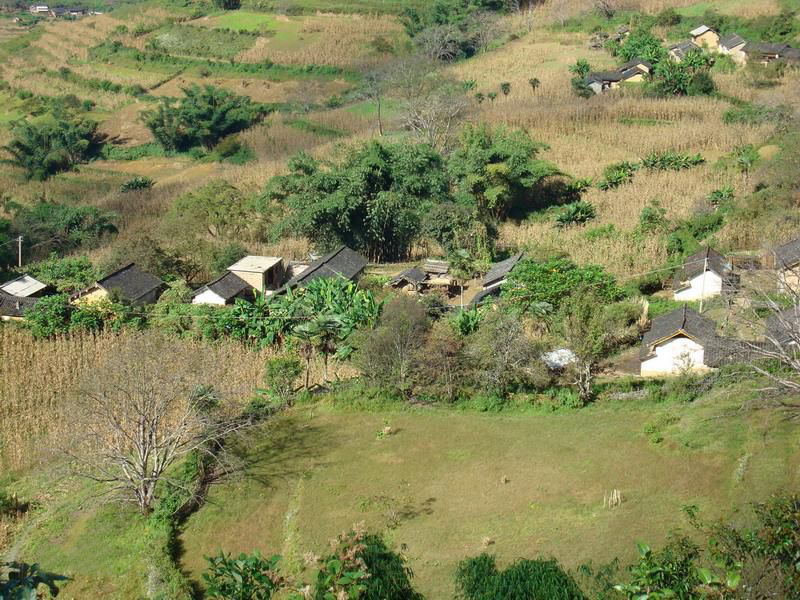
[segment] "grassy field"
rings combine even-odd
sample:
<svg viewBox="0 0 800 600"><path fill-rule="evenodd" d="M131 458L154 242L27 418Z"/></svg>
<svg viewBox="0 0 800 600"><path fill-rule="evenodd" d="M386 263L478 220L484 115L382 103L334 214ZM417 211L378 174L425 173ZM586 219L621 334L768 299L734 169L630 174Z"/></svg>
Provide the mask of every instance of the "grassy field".
<svg viewBox="0 0 800 600"><path fill-rule="evenodd" d="M670 530L685 525L680 509L687 504L697 505L708 518L725 514L781 488L790 488L799 484L800 448L793 426L767 413L736 414L719 419L732 408L728 390L721 390L690 405L654 404L645 400L613 401L576 412L541 414L525 411L506 415L440 411L357 411L323 405L298 408L243 440L239 446L249 465L244 474L213 488L207 504L189 520L181 537L183 565L196 581L205 565L204 556L223 551L282 553L287 570L300 570L305 551L325 552L327 540L354 522L365 520L370 529L384 533L395 547L403 546L416 575L416 586L429 598L452 598L452 576L456 561L487 549L504 562L520 557L555 556L572 569L587 560L633 559L636 540L659 544ZM121 577L122 573L144 573L140 567L142 522L133 513L91 498L97 490L66 479L33 519L43 526L29 526L20 553L76 578L63 589L68 598L103 592L119 599L135 599L145 575ZM619 489L625 502L616 509L603 508L603 495ZM388 423L396 433L380 440L375 434ZM655 444L647 426L664 440ZM101 548L95 546L100 538L113 540Z"/></svg>

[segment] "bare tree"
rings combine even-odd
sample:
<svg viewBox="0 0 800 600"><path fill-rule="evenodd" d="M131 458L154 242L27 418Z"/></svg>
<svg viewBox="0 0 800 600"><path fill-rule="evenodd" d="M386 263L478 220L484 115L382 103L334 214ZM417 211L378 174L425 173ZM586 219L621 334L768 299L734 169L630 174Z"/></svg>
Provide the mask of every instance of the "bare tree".
<svg viewBox="0 0 800 600"><path fill-rule="evenodd" d="M609 20L615 15L618 9L617 0L594 0L594 6L597 11L605 18Z"/></svg>
<svg viewBox="0 0 800 600"><path fill-rule="evenodd" d="M247 424L231 406L222 405L209 388L201 386L203 374L200 363L171 362L169 343L159 336L142 334L121 342L122 347L92 373L91 381L82 386L67 416L71 421L69 446L65 449L73 461L78 474L108 485L110 490L119 492L125 499L132 500L145 515L152 510L159 482L165 481L168 469L188 453L195 451L207 453L218 463L223 460L218 451L224 437Z"/></svg>
<svg viewBox="0 0 800 600"><path fill-rule="evenodd" d="M402 102L403 127L415 134L420 140L428 143L438 151L447 151L459 125L465 116L469 104L463 83L445 77L427 61L407 61L398 69L395 81L395 89Z"/></svg>
<svg viewBox="0 0 800 600"><path fill-rule="evenodd" d="M420 32L414 39L416 45L419 51L423 56L432 61L443 61L448 62L453 60L459 55L460 49L459 45L463 35L455 25L441 25L439 26L429 27Z"/></svg>
<svg viewBox="0 0 800 600"><path fill-rule="evenodd" d="M497 15L486 11L482 11L475 13L471 18L474 25L470 28L474 33L474 47L480 52L485 52L491 43L499 37L502 33L500 23Z"/></svg>
<svg viewBox="0 0 800 600"><path fill-rule="evenodd" d="M376 106L376 116L379 136L383 136L384 132L382 117L382 106L385 89L390 76L385 69L376 69L367 73L364 78L364 84L362 96L369 101L375 102Z"/></svg>

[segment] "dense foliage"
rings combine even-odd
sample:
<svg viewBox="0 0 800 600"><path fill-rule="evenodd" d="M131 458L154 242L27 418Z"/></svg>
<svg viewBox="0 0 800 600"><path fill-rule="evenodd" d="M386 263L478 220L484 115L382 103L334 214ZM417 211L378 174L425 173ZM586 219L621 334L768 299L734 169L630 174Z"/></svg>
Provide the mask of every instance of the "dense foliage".
<svg viewBox="0 0 800 600"><path fill-rule="evenodd" d="M59 172L70 170L78 164L84 162L97 155L102 145L101 140L97 133L97 122L86 119L70 119L63 116L36 123L24 121L17 123L13 128L13 139L0 149L8 155L2 162L24 169L27 179L44 180Z"/></svg>
<svg viewBox="0 0 800 600"><path fill-rule="evenodd" d="M391 144L374 141L347 153L339 163L324 164L302 153L289 161L290 174L273 178L265 191L265 199L281 202L292 211L285 225L287 229L306 235L321 249L330 249L342 244L362 252L372 261L400 260L408 256L413 243L419 236L422 217L432 207L448 198L448 182L442 157L425 144Z"/></svg>
<svg viewBox="0 0 800 600"><path fill-rule="evenodd" d="M48 258L37 263L30 264L25 267L25 271L37 279L53 287L56 291L71 293L85 288L92 284L100 275L87 257L69 257L59 258L55 253Z"/></svg>
<svg viewBox="0 0 800 600"><path fill-rule="evenodd" d="M246 96L240 96L226 90L207 85L203 86L193 85L182 89L184 96L178 103L172 98L163 98L157 109L142 112L142 119L160 145L167 150L187 150L197 145L210 149L227 135L241 131L260 121L265 114L266 110Z"/></svg>
<svg viewBox="0 0 800 600"><path fill-rule="evenodd" d="M469 600L518 600L524 598L528 600L587 600L575 581L559 564L556 560L520 560L501 571L497 567L494 557L485 553L476 557L464 560L458 566L456 573L456 587L462 599Z"/></svg>
<svg viewBox="0 0 800 600"><path fill-rule="evenodd" d="M282 581L278 573L277 568L279 557L264 558L258 553L251 555L241 554L235 558L222 552L215 557L205 557L209 564L208 569L203 575L203 579L206 585L206 597L221 600L269 600L272 596L273 592L278 589Z"/></svg>
<svg viewBox="0 0 800 600"><path fill-rule="evenodd" d="M509 275L507 283L503 286L503 296L514 305L524 310L528 310L538 304L545 304L557 309L561 304L574 290L584 286L589 286L606 302L612 302L622 297L622 293L613 276L606 273L601 267L594 265L579 266L565 258L553 258L542 262L528 259L522 260Z"/></svg>

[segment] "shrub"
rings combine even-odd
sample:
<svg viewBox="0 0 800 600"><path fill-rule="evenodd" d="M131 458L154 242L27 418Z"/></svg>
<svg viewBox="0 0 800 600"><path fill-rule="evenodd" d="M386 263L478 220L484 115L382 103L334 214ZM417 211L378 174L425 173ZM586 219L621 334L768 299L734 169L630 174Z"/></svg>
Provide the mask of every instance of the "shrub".
<svg viewBox="0 0 800 600"><path fill-rule="evenodd" d="M641 210L640 216L638 230L644 233L652 233L664 229L668 223L666 216L666 209L662 206L658 200L653 200Z"/></svg>
<svg viewBox="0 0 800 600"><path fill-rule="evenodd" d="M258 552L251 555L241 554L236 559L221 552L217 557L205 557L209 564L208 569L202 576L206 586L206 597L222 600L269 600L275 591L279 589L282 584L282 580L278 574L277 567L280 557L274 556L268 559L262 558Z"/></svg>
<svg viewBox="0 0 800 600"><path fill-rule="evenodd" d="M682 20L682 16L674 10L676 9L670 7L663 10L656 15L655 24L660 27L671 27L680 24Z"/></svg>
<svg viewBox="0 0 800 600"><path fill-rule="evenodd" d="M573 225L580 225L585 223L590 220L594 219L596 215L596 209L589 201L578 201L564 207L562 211L556 216L555 221L557 227L567 227Z"/></svg>
<svg viewBox="0 0 800 600"><path fill-rule="evenodd" d="M27 265L26 269L32 276L53 287L59 292L75 292L85 288L98 279L99 274L87 257L69 257L59 258L57 254L52 254L49 258L40 262Z"/></svg>
<svg viewBox="0 0 800 600"><path fill-rule="evenodd" d="M633 177L640 165L627 161L614 163L606 167L603 173L603 177L598 184L598 188L604 191L615 188L632 181Z"/></svg>
<svg viewBox="0 0 800 600"><path fill-rule="evenodd" d="M120 187L120 192L126 193L131 191L148 189L152 188L155 182L152 178L145 176L136 176L124 182Z"/></svg>
<svg viewBox="0 0 800 600"><path fill-rule="evenodd" d="M696 564L700 554L699 547L686 537L673 537L665 547L659 551L654 551L645 544L639 544L639 562L630 568L631 582L617 586L617 590L624 593L629 600L637 600L642 597L667 598L696 598L695 590L702 582L698 575Z"/></svg>
<svg viewBox="0 0 800 600"><path fill-rule="evenodd" d="M701 164L705 162L703 157L699 154L692 155L679 153L672 151L664 151L662 152L654 152L650 154L643 159L641 164L647 169L665 171L671 170L675 171L687 169Z"/></svg>
<svg viewBox="0 0 800 600"><path fill-rule="evenodd" d="M285 404L290 404L294 393L294 386L296 381L303 371L303 368L299 360L293 356L284 356L270 359L267 363L265 376L264 380L267 387L267 392L274 398Z"/></svg>
<svg viewBox="0 0 800 600"><path fill-rule="evenodd" d="M785 108L772 108L758 104L746 103L738 103L737 105L725 111L723 115L723 121L727 124L736 124L757 125L770 122L779 122L787 116Z"/></svg>
<svg viewBox="0 0 800 600"><path fill-rule="evenodd" d="M466 600L519 600L523 598L527 600L587 600L571 575L566 572L555 559L545 560L520 560L502 571L498 570L494 557L485 553L476 557L464 560L458 566L455 577L458 593Z"/></svg>

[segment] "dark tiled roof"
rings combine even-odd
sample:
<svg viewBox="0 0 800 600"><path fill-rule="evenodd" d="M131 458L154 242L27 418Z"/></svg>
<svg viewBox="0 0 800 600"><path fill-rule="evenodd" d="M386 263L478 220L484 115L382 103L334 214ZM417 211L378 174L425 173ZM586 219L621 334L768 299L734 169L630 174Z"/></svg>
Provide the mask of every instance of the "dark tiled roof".
<svg viewBox="0 0 800 600"><path fill-rule="evenodd" d="M639 58L635 58L621 65L619 70L624 71L641 65L647 68L652 70L653 66L650 62Z"/></svg>
<svg viewBox="0 0 800 600"><path fill-rule="evenodd" d="M672 51L680 58L685 57L688 52L695 50L700 50L700 47L691 41L684 41L673 45L668 48Z"/></svg>
<svg viewBox="0 0 800 600"><path fill-rule="evenodd" d="M632 67L621 72L621 80L623 81L631 78L638 75L647 75L647 72L638 67Z"/></svg>
<svg viewBox="0 0 800 600"><path fill-rule="evenodd" d="M732 34L722 37L719 42L719 45L725 48L730 49L742 44L746 43L746 40L736 33L732 33Z"/></svg>
<svg viewBox="0 0 800 600"><path fill-rule="evenodd" d="M471 306L478 306L484 304L489 301L493 297L499 296L501 289L502 285L498 284L493 286L486 288L477 293L473 298L471 302Z"/></svg>
<svg viewBox="0 0 800 600"><path fill-rule="evenodd" d="M800 237L777 247L774 251L777 268L787 268L796 266L800 261Z"/></svg>
<svg viewBox="0 0 800 600"><path fill-rule="evenodd" d="M606 71L604 72L594 72L589 74L586 79L587 84L593 81L600 82L613 82L620 81L624 78L620 71Z"/></svg>
<svg viewBox="0 0 800 600"><path fill-rule="evenodd" d="M194 292L192 296L196 296L208 290L210 290L222 298L226 301L230 301L247 290L251 290L252 286L232 272L226 272L225 274L203 286Z"/></svg>
<svg viewBox="0 0 800 600"><path fill-rule="evenodd" d="M716 327L713 321L702 316L685 305L684 306L666 314L653 319L650 330L645 333L643 337L640 357L645 359L651 352L652 348L660 342L667 340L678 335L686 335L705 347L714 343L717 337L715 331Z"/></svg>
<svg viewBox="0 0 800 600"><path fill-rule="evenodd" d="M34 306L39 299L31 297L19 297L10 295L0 291L0 317L22 317L27 310Z"/></svg>
<svg viewBox="0 0 800 600"><path fill-rule="evenodd" d="M724 256L711 248L705 248L686 258L682 267L675 275L673 282L673 288L676 289L683 287L683 283L708 270L720 275L724 280L730 273L732 266L729 260Z"/></svg>
<svg viewBox="0 0 800 600"><path fill-rule="evenodd" d="M749 54L776 55L781 55L791 48L788 44L781 44L757 42L748 42L743 49L744 52Z"/></svg>
<svg viewBox="0 0 800 600"><path fill-rule="evenodd" d="M149 293L166 284L157 277L141 270L133 263L131 263L105 277L96 283L108 292L117 291L128 301L134 302Z"/></svg>
<svg viewBox="0 0 800 600"><path fill-rule="evenodd" d="M396 285L401 284L404 282L416 285L427 279L427 274L416 266L403 271L397 275L388 282L389 285Z"/></svg>
<svg viewBox="0 0 800 600"><path fill-rule="evenodd" d="M322 277L342 277L352 281L368 264L368 260L346 246L342 246L336 250L319 258L311 263L308 268L288 282L285 287L289 288L308 284L312 280Z"/></svg>
<svg viewBox="0 0 800 600"><path fill-rule="evenodd" d="M487 287L502 279L510 273L523 256L523 253L518 253L506 259L493 264L481 282L483 286Z"/></svg>
<svg viewBox="0 0 800 600"><path fill-rule="evenodd" d="M800 340L800 306L796 305L771 315L767 320L765 336L768 340L781 344Z"/></svg>

